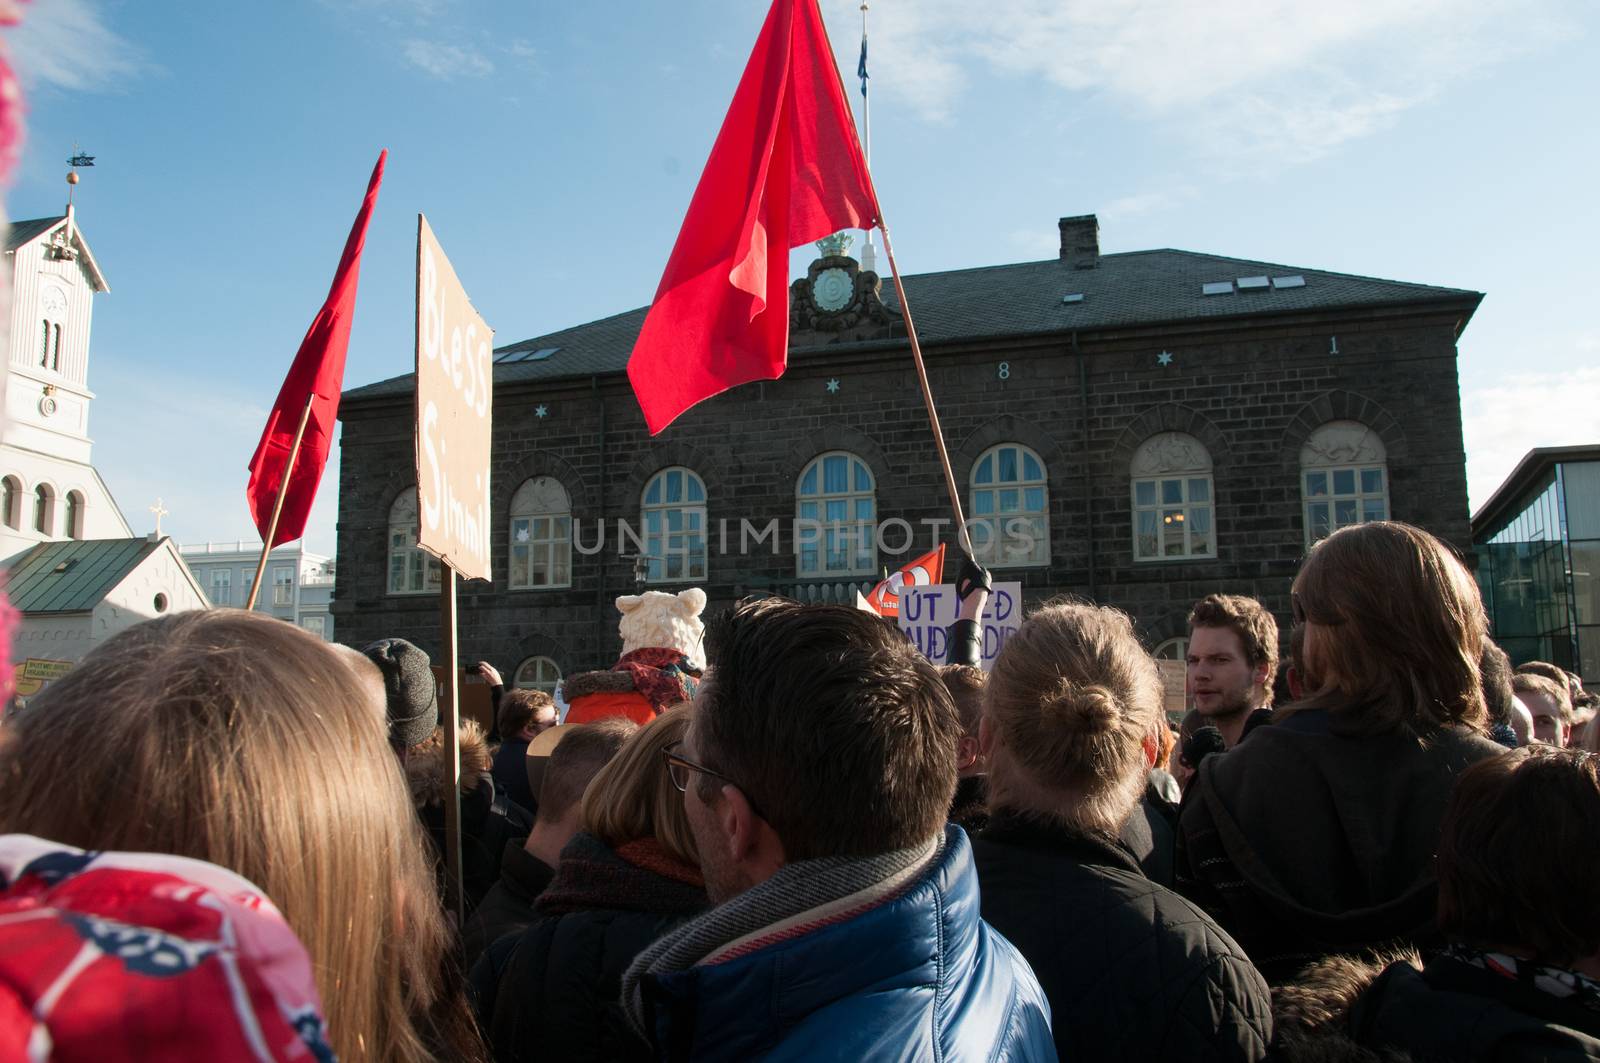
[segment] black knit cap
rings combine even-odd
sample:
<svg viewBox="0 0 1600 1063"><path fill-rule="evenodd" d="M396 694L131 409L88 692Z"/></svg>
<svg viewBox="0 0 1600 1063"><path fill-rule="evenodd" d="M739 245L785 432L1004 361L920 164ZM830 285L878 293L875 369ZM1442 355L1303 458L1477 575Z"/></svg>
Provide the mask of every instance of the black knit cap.
<svg viewBox="0 0 1600 1063"><path fill-rule="evenodd" d="M390 741L399 747L408 748L424 741L432 734L439 721L436 683L427 654L410 642L395 637L377 641L365 647L362 652L377 664L384 680Z"/></svg>

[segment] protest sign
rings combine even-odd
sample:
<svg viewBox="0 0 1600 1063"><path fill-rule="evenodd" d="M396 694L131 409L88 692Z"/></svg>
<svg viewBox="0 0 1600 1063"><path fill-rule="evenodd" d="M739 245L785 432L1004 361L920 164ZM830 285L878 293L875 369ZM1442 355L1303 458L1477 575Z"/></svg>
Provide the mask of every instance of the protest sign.
<svg viewBox="0 0 1600 1063"><path fill-rule="evenodd" d="M464 578L490 579L490 456L492 396L492 331L475 310L423 215L418 216L416 355L416 463L418 478L419 544L442 559Z"/></svg>
<svg viewBox="0 0 1600 1063"><path fill-rule="evenodd" d="M936 664L945 664L948 652L947 629L958 618L959 602L953 584L939 584L930 586L905 586L900 592L898 623L923 654ZM1022 621L1022 595L1020 582L995 583L980 623L980 667L988 672L1006 640Z"/></svg>
<svg viewBox="0 0 1600 1063"><path fill-rule="evenodd" d="M1186 691L1186 662L1166 659L1156 659L1155 663L1161 676L1164 692L1164 710L1170 719L1181 720L1187 708Z"/></svg>

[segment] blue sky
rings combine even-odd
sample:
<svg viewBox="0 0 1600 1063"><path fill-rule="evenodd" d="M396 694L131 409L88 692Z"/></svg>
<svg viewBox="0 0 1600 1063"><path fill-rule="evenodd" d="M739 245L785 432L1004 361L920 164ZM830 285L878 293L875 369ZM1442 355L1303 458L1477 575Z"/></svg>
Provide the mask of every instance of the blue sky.
<svg viewBox="0 0 1600 1063"><path fill-rule="evenodd" d="M77 191L81 222L113 289L97 300L91 362L95 459L137 532L149 529L157 495L171 511L163 527L184 542L251 537L243 470L289 361L323 296L378 149L390 149L388 172L367 244L346 386L404 373L411 367L415 214L425 212L475 302L504 344L648 303L767 5L757 0L559 4L542 0L291 0L247 5L111 0L34 0L8 44L29 88L29 144L6 207L18 219L59 212L73 143L98 157ZM873 165L902 266L916 272L1053 257L1060 215L1098 213L1103 251L1174 247L1488 292L1459 349L1471 497L1477 507L1530 446L1596 441L1600 396L1596 100L1600 98L1596 8L1579 0L1356 0L1316 6L1282 0L1141 0L871 0ZM860 30L859 0L821 0L837 53L852 75ZM332 552L338 466L331 462L306 541Z"/></svg>

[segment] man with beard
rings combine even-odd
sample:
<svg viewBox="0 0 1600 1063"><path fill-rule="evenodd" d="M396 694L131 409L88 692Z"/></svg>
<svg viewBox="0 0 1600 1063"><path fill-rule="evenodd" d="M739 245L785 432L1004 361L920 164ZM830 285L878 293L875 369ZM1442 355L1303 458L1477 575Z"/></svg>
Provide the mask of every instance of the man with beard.
<svg viewBox="0 0 1600 1063"><path fill-rule="evenodd" d="M1215 726L1230 749L1240 741L1251 712L1272 706L1271 694L1278 663L1278 629L1272 614L1256 599L1244 596L1213 594L1196 603L1188 618L1190 628L1185 687L1192 709L1181 727L1185 737L1201 726Z"/></svg>

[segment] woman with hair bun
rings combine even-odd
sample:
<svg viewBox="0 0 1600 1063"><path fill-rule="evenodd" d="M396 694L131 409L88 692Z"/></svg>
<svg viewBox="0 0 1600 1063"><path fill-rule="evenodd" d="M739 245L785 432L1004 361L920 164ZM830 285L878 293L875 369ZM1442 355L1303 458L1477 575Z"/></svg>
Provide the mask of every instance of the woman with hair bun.
<svg viewBox="0 0 1600 1063"><path fill-rule="evenodd" d="M1162 709L1162 688L1156 667L1139 643L1127 616L1117 610L1072 602L1054 602L1033 613L1006 642L988 679L979 741L990 758L990 826L972 843L982 891L982 916L1025 955L1050 1000L1056 1046L1061 1058L1124 1059L1256 1060L1264 1057L1271 1035L1270 997L1265 983L1243 952L1202 910L1145 876L1131 853L1118 842L1119 831L1138 805L1157 752L1156 728Z"/></svg>

